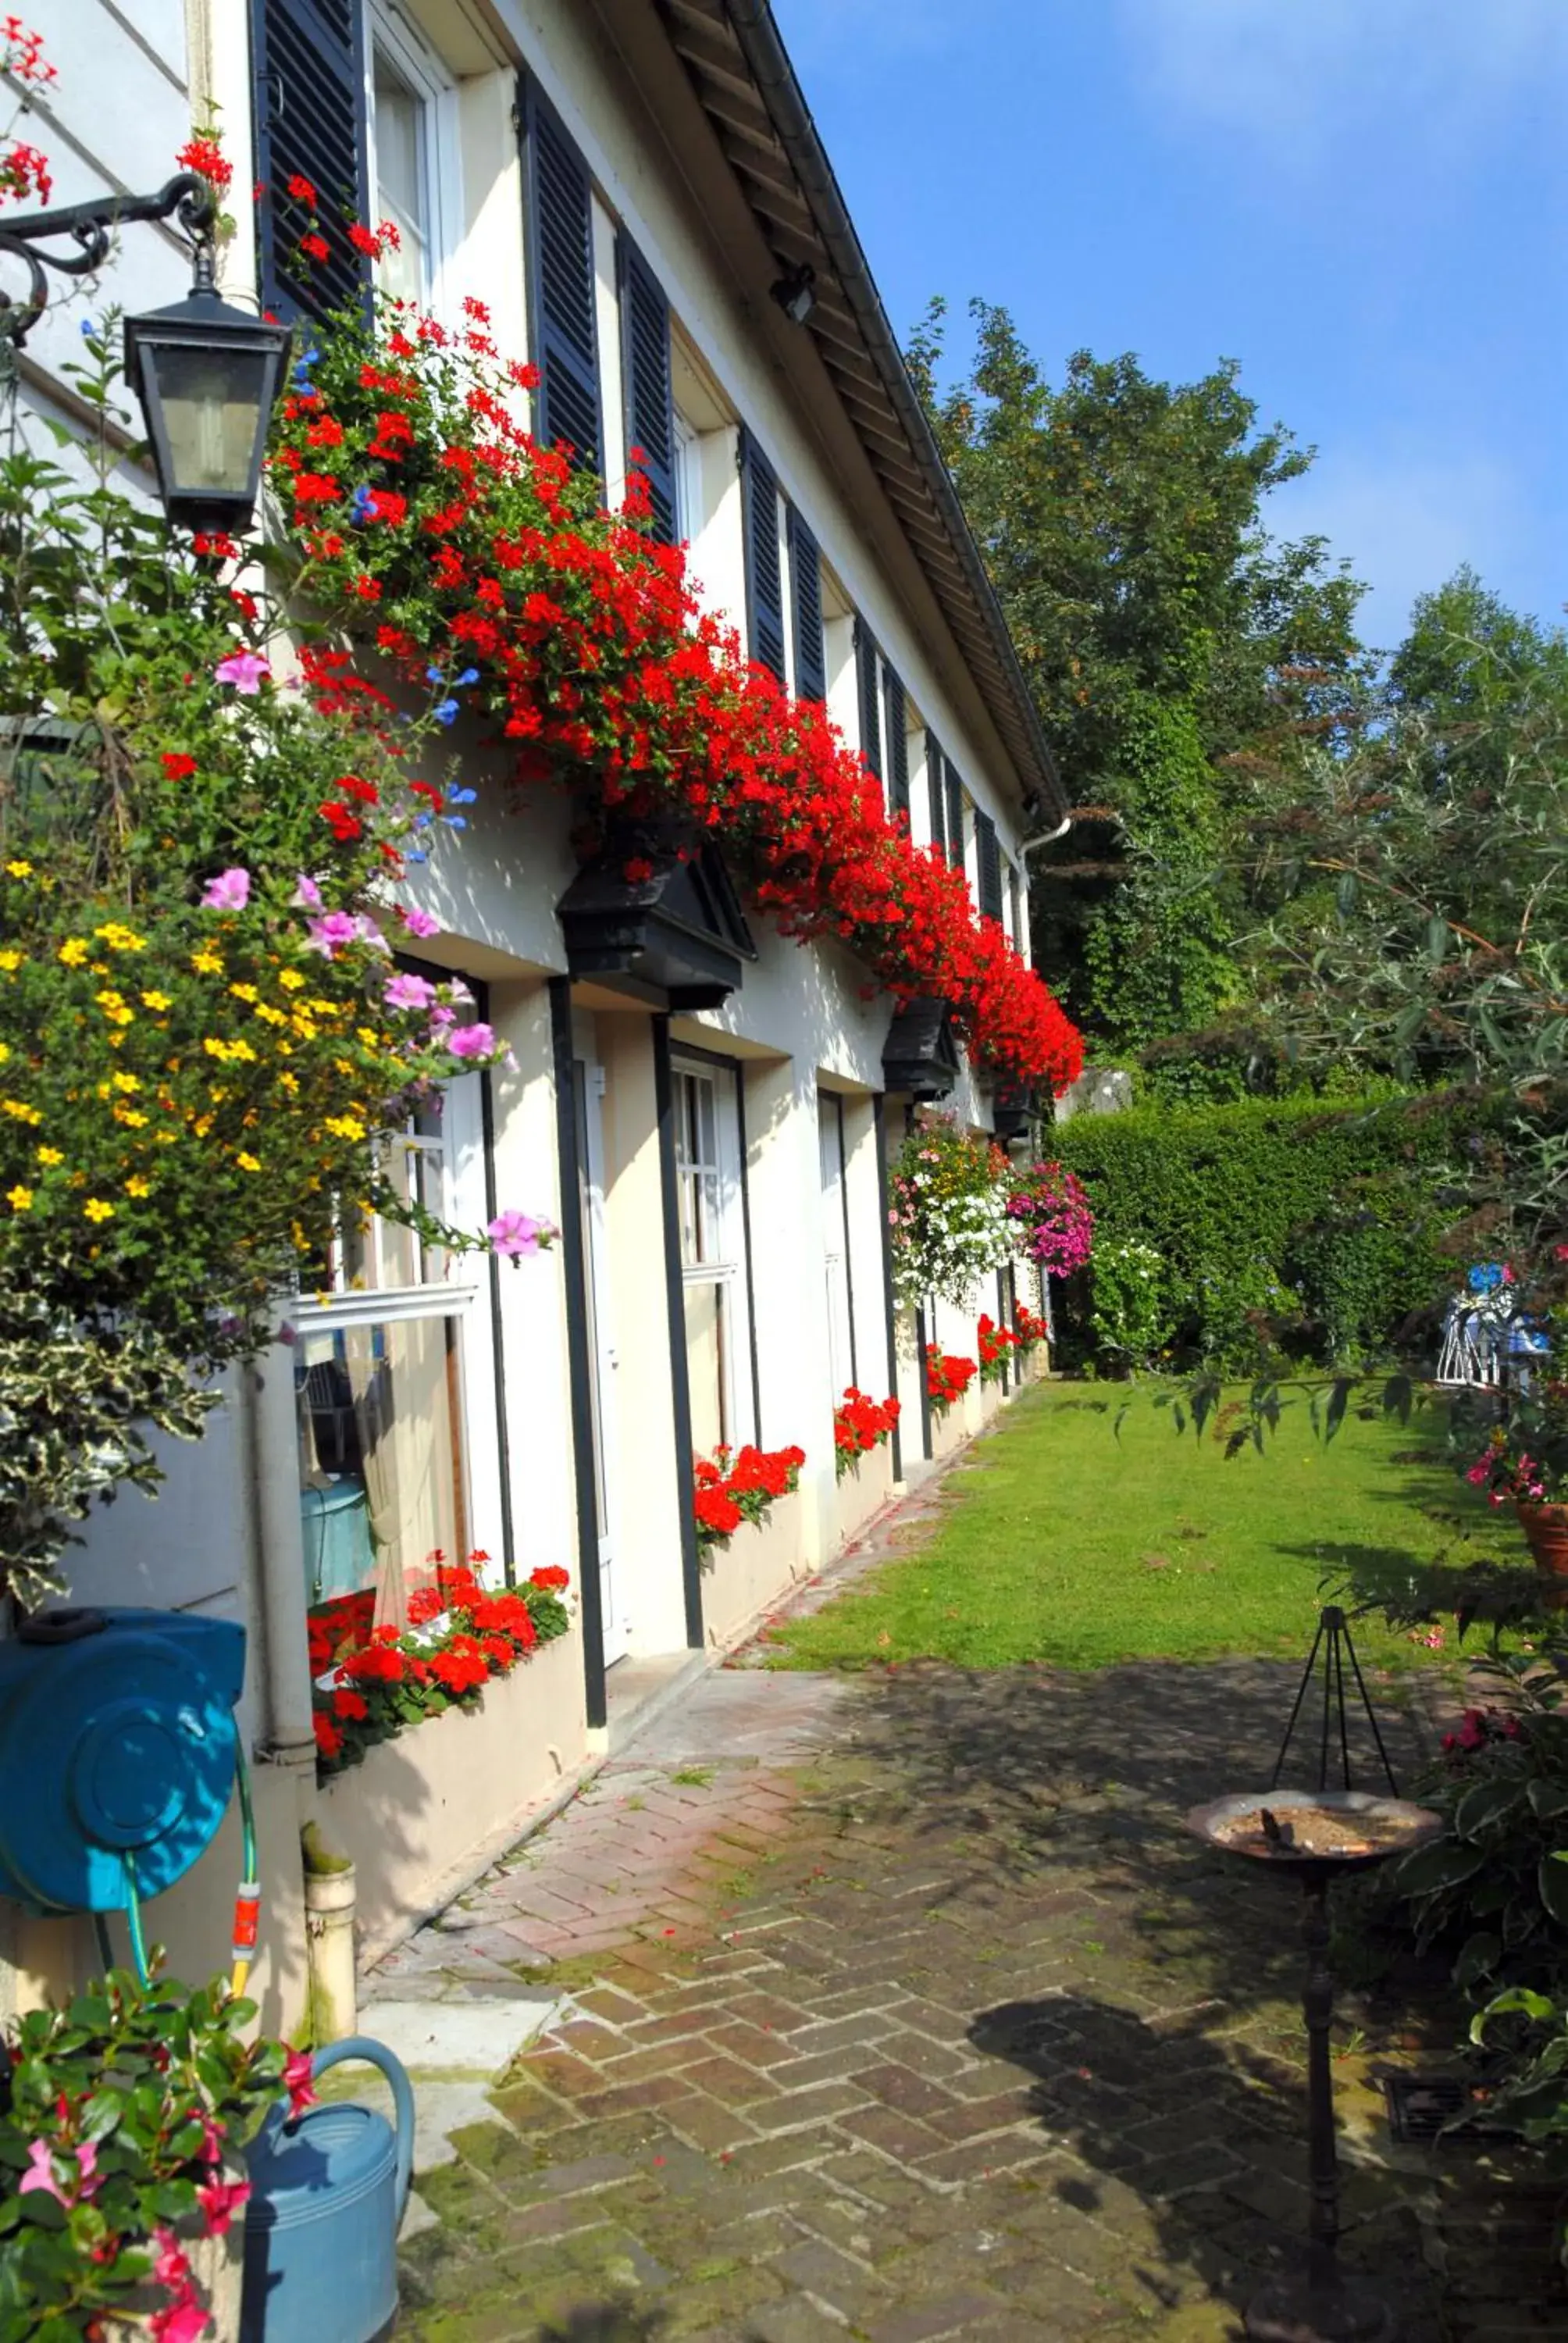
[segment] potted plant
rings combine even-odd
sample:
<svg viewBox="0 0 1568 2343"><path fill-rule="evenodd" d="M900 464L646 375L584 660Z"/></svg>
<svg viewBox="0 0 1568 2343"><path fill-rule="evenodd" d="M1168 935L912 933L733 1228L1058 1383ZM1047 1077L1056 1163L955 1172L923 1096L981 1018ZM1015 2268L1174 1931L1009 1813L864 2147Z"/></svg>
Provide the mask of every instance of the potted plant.
<svg viewBox="0 0 1568 2343"><path fill-rule="evenodd" d="M78 2335L93 2343L191 2343L216 2332L216 2343L232 2343L238 2332L242 2213L250 2191L240 2157L269 2107L286 2092L296 2113L310 2100L310 2058L275 2040L243 2038L257 2012L220 1980L196 1991L157 1974L146 1984L118 1969L88 1985L65 2007L35 2010L13 2021L0 2047L0 2329L7 2343L64 2343Z"/></svg>

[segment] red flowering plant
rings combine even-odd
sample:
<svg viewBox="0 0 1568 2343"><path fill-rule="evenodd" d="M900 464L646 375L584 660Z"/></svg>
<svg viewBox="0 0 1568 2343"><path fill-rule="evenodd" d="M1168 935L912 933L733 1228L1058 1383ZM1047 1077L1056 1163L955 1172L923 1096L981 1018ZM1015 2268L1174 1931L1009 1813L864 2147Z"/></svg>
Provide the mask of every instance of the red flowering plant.
<svg viewBox="0 0 1568 2343"><path fill-rule="evenodd" d="M1014 1174L1005 1208L1020 1241L1020 1251L1044 1272L1065 1278L1088 1263L1092 1248L1093 1219L1087 1194L1078 1178L1059 1162L1040 1162Z"/></svg>
<svg viewBox="0 0 1568 2343"><path fill-rule="evenodd" d="M32 107L35 93L46 89L56 78L57 67L45 58L43 36L25 26L15 15L0 19L0 72L15 85L20 85L22 94L0 136L0 202L34 200L47 205L54 186L47 159L39 149L16 136L17 126Z"/></svg>
<svg viewBox="0 0 1568 2343"><path fill-rule="evenodd" d="M776 1499L797 1489L799 1473L806 1461L805 1452L796 1445L768 1453L748 1443L735 1453L722 1446L709 1457L695 1462L693 1501L699 1559L708 1566L715 1548L728 1545L731 1534L746 1522L759 1526L765 1522Z"/></svg>
<svg viewBox="0 0 1568 2343"><path fill-rule="evenodd" d="M980 1380L984 1383L998 1383L1002 1380L1010 1359L1019 1347L1019 1337L1013 1330L998 1324L987 1313L982 1313L978 1321L977 1338Z"/></svg>
<svg viewBox="0 0 1568 2343"><path fill-rule="evenodd" d="M463 1565L448 1565L439 1553L432 1557L432 1583L408 1595L406 1627L374 1626L375 1593L364 1591L317 1607L309 1620L310 1660L315 1684L314 1720L320 1771L325 1775L358 1761L367 1748L456 1704L472 1707L490 1679L507 1674L538 1646L567 1632L570 1616L563 1598L569 1574L557 1565L539 1568L521 1587L490 1590L478 1574L489 1557L476 1550Z"/></svg>
<svg viewBox="0 0 1568 2343"><path fill-rule="evenodd" d="M1045 1317L1031 1311L1027 1304L1020 1302L1014 1306L1014 1330L1020 1353L1026 1357L1039 1345L1049 1339L1049 1330Z"/></svg>
<svg viewBox="0 0 1568 2343"><path fill-rule="evenodd" d="M195 2343L212 2329L189 2250L203 2237L226 2234L249 2197L237 2159L271 2106L286 2094L297 2112L312 2099L309 2056L255 2033L256 2004L233 1996L224 1979L195 1991L163 1976L156 1955L147 1984L121 1970L89 1983L64 2006L34 2010L9 2022L0 2045L0 2335L52 2343L144 2332L156 2343Z"/></svg>
<svg viewBox="0 0 1568 2343"><path fill-rule="evenodd" d="M858 1472L860 1456L887 1443L900 1418L900 1402L893 1396L879 1403L853 1386L846 1388L840 1403L834 1413L835 1471L839 1481L849 1472Z"/></svg>
<svg viewBox="0 0 1568 2343"><path fill-rule="evenodd" d="M911 842L906 822L885 814L879 785L819 705L791 701L764 669L746 663L735 633L699 608L680 550L656 543L643 527L647 488L636 477L622 514L603 511L598 482L573 466L570 449L537 445L520 420L532 370L499 358L482 304L471 300L460 332L382 297L371 327L345 316L301 352L276 429L269 472L298 551L297 588L354 636L369 635L394 672L426 693L443 724L467 708L505 742L517 784L554 780L581 793L588 844L602 844L609 823L648 870L711 833L758 903L796 939L839 936L894 996L944 995L978 1061L1007 1079L1066 1085L1081 1067L1081 1038L995 920L977 918L962 873Z"/></svg>
<svg viewBox="0 0 1568 2343"><path fill-rule="evenodd" d="M977 1372L977 1363L967 1358L948 1356L936 1344L927 1346L926 1393L932 1413L941 1419L968 1389Z"/></svg>

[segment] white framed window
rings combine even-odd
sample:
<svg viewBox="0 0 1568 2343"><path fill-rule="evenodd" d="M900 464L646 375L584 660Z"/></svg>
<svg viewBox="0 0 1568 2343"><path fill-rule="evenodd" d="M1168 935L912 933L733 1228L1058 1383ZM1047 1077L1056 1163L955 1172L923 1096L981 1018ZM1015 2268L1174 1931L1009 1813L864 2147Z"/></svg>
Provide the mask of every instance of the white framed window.
<svg viewBox="0 0 1568 2343"><path fill-rule="evenodd" d="M423 307L441 307L444 265L457 241L461 211L455 87L441 61L401 12L390 5L372 5L367 17L369 165L377 224L385 218L396 226L400 243L377 264L377 281L384 292Z"/></svg>
<svg viewBox="0 0 1568 2343"><path fill-rule="evenodd" d="M477 1548L498 1557L501 1546L500 1467L489 1266L483 1257L426 1245L415 1231L376 1214L341 1225L316 1294L298 1302L294 1359L307 1598L315 1606L352 1595L370 1595L374 1624L403 1624L409 1594L434 1582L438 1557L458 1562ZM480 1225L487 1215L481 1075L461 1075L384 1142L380 1169L397 1192L457 1225Z"/></svg>
<svg viewBox="0 0 1568 2343"><path fill-rule="evenodd" d="M849 1241L848 1191L842 1099L835 1095L819 1094L819 1111L824 1265L827 1297L832 1406L837 1407L848 1387L858 1383Z"/></svg>
<svg viewBox="0 0 1568 2343"><path fill-rule="evenodd" d="M694 1452L703 1455L721 1445L735 1448L755 1439L749 1294L746 1268L739 1105L734 1071L678 1057L672 1061L679 1232Z"/></svg>

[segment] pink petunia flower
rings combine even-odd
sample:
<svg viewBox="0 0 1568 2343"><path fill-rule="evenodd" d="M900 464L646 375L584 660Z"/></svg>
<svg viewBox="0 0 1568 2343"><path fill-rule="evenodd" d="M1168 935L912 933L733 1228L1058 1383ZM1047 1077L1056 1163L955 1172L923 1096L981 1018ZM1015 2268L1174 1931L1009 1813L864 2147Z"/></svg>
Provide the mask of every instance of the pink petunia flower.
<svg viewBox="0 0 1568 2343"><path fill-rule="evenodd" d="M384 996L387 1004L391 1008L422 1010L429 1007L435 996L435 989L427 980L415 974L399 971L387 983Z"/></svg>
<svg viewBox="0 0 1568 2343"><path fill-rule="evenodd" d="M462 1061L490 1055L496 1046L495 1035L490 1026L481 1021L458 1028L448 1034L447 1046L452 1054Z"/></svg>
<svg viewBox="0 0 1568 2343"><path fill-rule="evenodd" d="M552 1223L509 1208L488 1223L487 1232L497 1252L513 1259L538 1253L542 1242L557 1234Z"/></svg>
<svg viewBox="0 0 1568 2343"><path fill-rule="evenodd" d="M429 913L416 907L400 907L403 922L409 932L417 938L428 938L439 931L440 922Z"/></svg>
<svg viewBox="0 0 1568 2343"><path fill-rule="evenodd" d="M319 884L314 878L301 873L297 879L296 890L291 901L296 908L320 910L322 907L322 898Z"/></svg>
<svg viewBox="0 0 1568 2343"><path fill-rule="evenodd" d="M209 882L201 898L202 908L221 910L242 910L248 903L251 881L247 869L236 866L223 871Z"/></svg>
<svg viewBox="0 0 1568 2343"><path fill-rule="evenodd" d="M310 947L331 958L339 948L351 944L356 939L357 930L354 915L342 910L335 910L307 920L307 926Z"/></svg>
<svg viewBox="0 0 1568 2343"><path fill-rule="evenodd" d="M270 679L270 665L266 659L247 649L233 651L215 666L215 679L233 686L239 696L256 696L259 692L262 681Z"/></svg>

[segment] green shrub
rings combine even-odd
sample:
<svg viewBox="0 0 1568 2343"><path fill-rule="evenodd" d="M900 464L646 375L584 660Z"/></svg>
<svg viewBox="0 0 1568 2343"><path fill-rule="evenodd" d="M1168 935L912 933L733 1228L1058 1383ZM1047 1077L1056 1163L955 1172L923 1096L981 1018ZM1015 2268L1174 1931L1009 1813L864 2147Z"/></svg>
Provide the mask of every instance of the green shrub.
<svg viewBox="0 0 1568 2343"><path fill-rule="evenodd" d="M1389 1354L1412 1315L1439 1303L1455 1277L1442 1241L1454 1216L1451 1187L1474 1111L1466 1104L1391 1094L1331 1104L1315 1098L1262 1099L1170 1108L1148 1103L1119 1114L1076 1117L1056 1134L1057 1152L1087 1189L1096 1221L1095 1263L1065 1289L1059 1317L1066 1363L1125 1373L1128 1351L1116 1328L1121 1305L1117 1249L1138 1243L1160 1257L1161 1346L1171 1364L1201 1360L1239 1372L1283 1357L1351 1365Z"/></svg>

